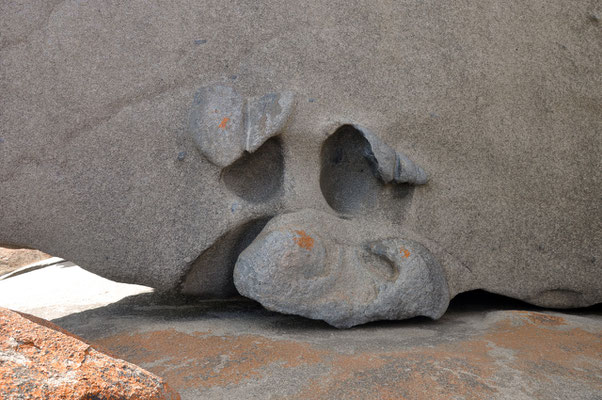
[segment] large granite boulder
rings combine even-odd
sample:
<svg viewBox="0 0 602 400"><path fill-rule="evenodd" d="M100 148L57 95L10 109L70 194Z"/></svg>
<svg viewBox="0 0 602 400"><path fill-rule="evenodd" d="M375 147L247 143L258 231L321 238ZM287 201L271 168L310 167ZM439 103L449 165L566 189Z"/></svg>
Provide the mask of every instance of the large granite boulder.
<svg viewBox="0 0 602 400"><path fill-rule="evenodd" d="M161 6L142 1L108 4L93 2L5 2L0 8L0 243L32 247L67 259L108 278L203 296L234 295L233 270L238 257L273 217L306 209L349 220L358 231L376 225L377 239L414 237L442 265L450 297L462 291L479 288L550 307L578 307L602 301L600 200L602 193L600 169L602 82L601 78L600 4L592 1L479 2L469 3L427 1L390 3L321 1L308 4L291 1L226 2L211 0L200 3L180 1Z"/></svg>
<svg viewBox="0 0 602 400"><path fill-rule="evenodd" d="M0 398L7 400L22 400L68 399L87 400L102 399L113 400L128 399L151 400L179 400L180 396L174 391L159 377L139 367L120 359L114 358L97 350L78 337L45 320L26 314L0 308Z"/></svg>

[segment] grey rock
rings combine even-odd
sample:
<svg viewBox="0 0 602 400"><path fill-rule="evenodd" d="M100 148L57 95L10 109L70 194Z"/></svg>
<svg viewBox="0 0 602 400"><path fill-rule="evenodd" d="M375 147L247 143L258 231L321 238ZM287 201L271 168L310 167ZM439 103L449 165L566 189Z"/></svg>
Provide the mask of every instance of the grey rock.
<svg viewBox="0 0 602 400"><path fill-rule="evenodd" d="M371 240L368 227L324 213L310 210L274 217L257 237L240 255L234 269L234 284L240 293L257 301L270 310L323 320L336 327L345 328L375 320L408 318L416 316L426 316L436 319L442 316L449 304L450 294L443 269L428 249L416 241L400 238Z"/></svg>
<svg viewBox="0 0 602 400"><path fill-rule="evenodd" d="M600 123L602 44L598 23L589 16L601 14L599 2L555 0L507 3L503 8L496 2L415 2L319 1L315 2L275 1L240 2L230 8L222 1L178 2L166 7L140 0L106 3L100 11L95 2L25 2L0 4L0 242L39 249L113 280L144 284L162 290L177 289L196 268L215 270L195 262L218 243L226 243L224 268L231 268L230 235L251 221L307 208L333 214L374 230L372 238L407 238L425 245L444 269L451 296L466 290L482 289L545 306L576 307L602 302L601 147ZM191 106L198 87L233 85L209 97L240 116L248 112L244 103L268 93L294 92L299 100L279 133L251 153L246 150L245 118L216 145L212 162L197 150L201 137L194 139L190 128ZM430 174L427 185L385 183L364 152L370 143L355 126L366 127L398 154L402 153ZM217 293L230 282L221 276L199 282L198 293ZM225 115L207 123L216 132ZM377 165L385 172L385 160L380 156Z"/></svg>
<svg viewBox="0 0 602 400"><path fill-rule="evenodd" d="M397 152L385 143L377 136L366 128L354 124L354 128L360 132L369 144L369 153L365 156L373 162L379 177L385 183L395 182L396 183L407 183L419 185L426 184L428 179L425 171L419 166L414 163L403 153Z"/></svg>
<svg viewBox="0 0 602 400"><path fill-rule="evenodd" d="M222 167L227 166L240 157L245 149L245 137L244 116L243 112L244 104L242 97L237 94L233 88L224 86L213 86L200 89L195 96L190 118L190 129L199 151L211 162Z"/></svg>
<svg viewBox="0 0 602 400"><path fill-rule="evenodd" d="M64 303L64 317L51 321L94 344L100 343L115 355L143 365L175 385L183 400L261 399L268 398L357 399L402 398L484 398L494 400L521 399L599 399L600 342L599 335L602 330L602 315L595 309L565 312L537 310L513 301L502 302L497 296L469 295L452 305L437 323L418 318L409 323L375 324L350 330L329 329L322 323L265 311L248 301L210 301L182 304L155 294L132 296L116 303L82 312L72 303ZM28 299L23 302L39 317L48 312L56 312L38 299ZM252 379L242 379L229 367L237 362L242 365L235 370L253 371ZM57 288L69 291L69 285L57 281Z"/></svg>
<svg viewBox="0 0 602 400"><path fill-rule="evenodd" d="M272 93L246 101L230 87L217 85L202 88L196 93L190 115L189 129L200 152L210 161L220 167L226 167L242 156L244 151L255 152L267 139L280 133L287 121L294 104L294 96L292 92Z"/></svg>
<svg viewBox="0 0 602 400"><path fill-rule="evenodd" d="M181 293L202 298L226 298L238 295L233 282L233 272L238 256L253 240L267 223L270 218L264 218L247 222L223 235L209 248L204 251L192 264L181 285Z"/></svg>
<svg viewBox="0 0 602 400"><path fill-rule="evenodd" d="M294 95L291 91L290 92L274 93L268 94L259 98L250 99L247 104L247 111L246 144L245 149L249 152L254 152L269 138L281 133L290 115L294 105Z"/></svg>

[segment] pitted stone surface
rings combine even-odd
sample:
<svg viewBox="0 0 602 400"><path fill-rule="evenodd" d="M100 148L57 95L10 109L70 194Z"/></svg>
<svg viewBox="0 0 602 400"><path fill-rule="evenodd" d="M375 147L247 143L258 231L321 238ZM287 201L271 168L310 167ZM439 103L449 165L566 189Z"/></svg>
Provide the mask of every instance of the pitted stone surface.
<svg viewBox="0 0 602 400"><path fill-rule="evenodd" d="M257 301L270 310L324 320L335 327L345 328L371 321L383 319L402 319L417 316L426 316L436 319L442 316L451 300L443 268L428 249L415 241L401 238L377 240L367 240L371 235L361 234L369 229L331 215L310 210L275 217L240 255L234 269L234 283L241 294Z"/></svg>

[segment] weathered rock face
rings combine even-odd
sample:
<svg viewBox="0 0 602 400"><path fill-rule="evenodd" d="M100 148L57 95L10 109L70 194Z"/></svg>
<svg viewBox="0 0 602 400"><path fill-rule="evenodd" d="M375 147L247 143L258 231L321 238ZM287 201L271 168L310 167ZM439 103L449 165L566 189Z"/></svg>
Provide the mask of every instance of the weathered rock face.
<svg viewBox="0 0 602 400"><path fill-rule="evenodd" d="M392 238L376 239L378 230L312 210L307 210L274 218L251 244L239 256L234 272L234 282L239 293L258 301L268 309L323 320L337 327L344 328L374 320L387 319L402 319L420 315L437 319L445 312L450 298L444 271L431 252L418 242L402 238Z"/></svg>
<svg viewBox="0 0 602 400"><path fill-rule="evenodd" d="M111 357L96 350L79 338L44 320L28 315L0 308L0 398L8 400L27 399L79 399L83 400L102 399L112 400L123 399L157 400L162 399L175 400L181 398L165 384L162 379L132 364Z"/></svg>
<svg viewBox="0 0 602 400"><path fill-rule="evenodd" d="M254 152L269 138L281 132L288 119L292 108L294 96L289 92L278 94L274 93L245 101L230 87L216 85L203 88L196 93L191 112L189 128L195 142L201 154L216 165L222 167L226 167L241 157L245 151Z"/></svg>
<svg viewBox="0 0 602 400"><path fill-rule="evenodd" d="M602 301L600 201L600 107L602 91L599 69L602 59L598 2L565 1L446 3L432 1L386 3L319 1L308 5L291 1L263 1L233 5L211 0L200 3L181 1L166 8L139 1L104 5L100 13L94 3L2 5L0 27L0 242L37 248L110 278L168 289L182 287L187 293L207 295L235 293L231 276L237 257L270 217L301 210L313 210L350 220L357 229L376 224L374 239L391 237L417 241L432 253L443 269L451 295L477 287L550 307L582 306Z"/></svg>

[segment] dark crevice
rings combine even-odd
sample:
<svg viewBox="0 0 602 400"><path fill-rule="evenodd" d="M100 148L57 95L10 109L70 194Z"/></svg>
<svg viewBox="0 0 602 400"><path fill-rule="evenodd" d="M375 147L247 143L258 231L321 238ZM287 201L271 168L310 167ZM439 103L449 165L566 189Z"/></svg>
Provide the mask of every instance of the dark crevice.
<svg viewBox="0 0 602 400"><path fill-rule="evenodd" d="M328 204L337 212L349 214L365 213L381 205L387 208L389 202L402 200L412 193L413 187L407 184L385 184L380 176L378 162L368 141L360 131L351 125L343 125L324 141L321 153L321 163L320 188Z"/></svg>
<svg viewBox="0 0 602 400"><path fill-rule="evenodd" d="M194 261L181 286L181 293L188 295L193 295L202 298L228 298L238 295L233 282L233 270L239 255L257 236L272 217L268 216L247 222L233 229L222 236L210 247L206 250Z"/></svg>
<svg viewBox="0 0 602 400"><path fill-rule="evenodd" d="M222 173L222 178L225 185L228 189L243 199L253 203L265 202L281 194L284 174L284 160L281 143L277 138L272 138L264 143L259 149L252 153L246 153L231 165L225 168Z"/></svg>

